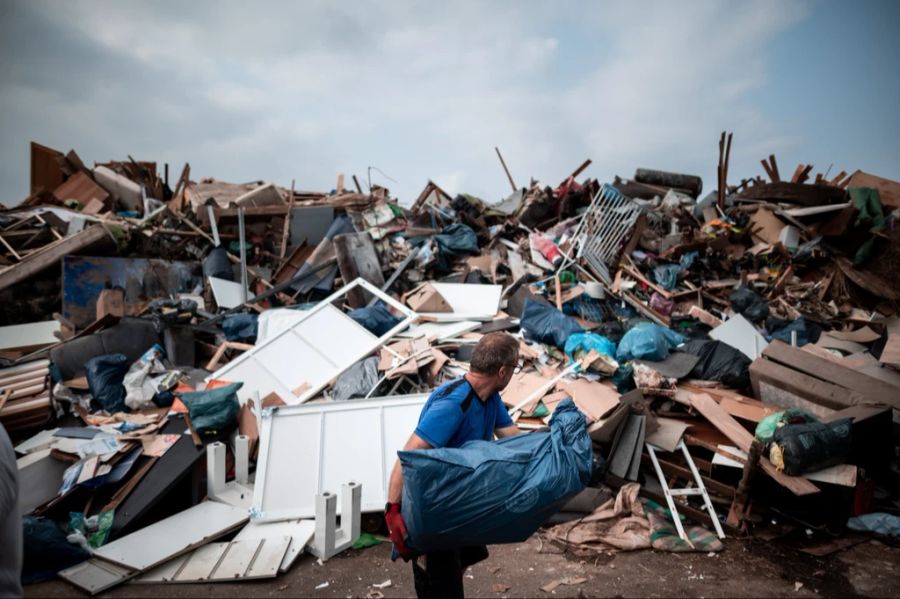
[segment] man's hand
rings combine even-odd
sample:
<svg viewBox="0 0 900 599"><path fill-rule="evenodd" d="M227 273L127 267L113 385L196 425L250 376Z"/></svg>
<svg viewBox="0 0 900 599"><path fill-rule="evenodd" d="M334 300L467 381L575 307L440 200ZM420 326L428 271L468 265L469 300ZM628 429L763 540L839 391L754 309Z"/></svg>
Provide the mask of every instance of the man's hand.
<svg viewBox="0 0 900 599"><path fill-rule="evenodd" d="M385 520L389 533L389 537L397 551L404 560L408 561L413 557L411 550L406 546L407 529L401 513L400 503L388 503L385 512Z"/></svg>

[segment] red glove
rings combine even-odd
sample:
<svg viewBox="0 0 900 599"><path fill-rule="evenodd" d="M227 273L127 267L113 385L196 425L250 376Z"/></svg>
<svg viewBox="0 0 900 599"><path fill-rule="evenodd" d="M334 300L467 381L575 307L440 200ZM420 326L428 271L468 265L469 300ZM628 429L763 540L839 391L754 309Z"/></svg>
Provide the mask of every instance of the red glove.
<svg viewBox="0 0 900 599"><path fill-rule="evenodd" d="M401 513L401 507L399 503L388 503L385 510L385 520L389 533L389 537L394 546L399 554L407 561L412 558L412 553L405 543L407 536L407 530L406 525Z"/></svg>

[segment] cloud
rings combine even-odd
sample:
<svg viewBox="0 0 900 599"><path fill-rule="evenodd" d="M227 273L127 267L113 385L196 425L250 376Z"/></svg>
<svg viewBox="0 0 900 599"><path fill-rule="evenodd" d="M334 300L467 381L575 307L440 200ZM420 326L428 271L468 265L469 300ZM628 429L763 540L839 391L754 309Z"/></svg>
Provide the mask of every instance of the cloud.
<svg viewBox="0 0 900 599"><path fill-rule="evenodd" d="M590 156L594 177L628 176L639 166L699 173L710 183L719 130L735 130L734 167L758 165L758 157L791 143L748 98L767 84L766 43L805 17L805 5L786 3L659 3L639 4L480 2L445 3L377 2L174 3L56 2L36 1L5 6L0 64L3 142L0 146L0 200L12 205L27 194L27 142L32 139L66 150L73 146L87 161L132 157L170 163L173 171L189 160L193 177L210 176L233 181L264 179L305 189L331 189L339 171L365 180L367 167L376 166L398 183L373 173L373 182L389 186L402 201L412 201L429 177L445 184L450 192L466 191L494 201L510 190L492 147L499 145L519 186L532 176L553 184Z"/></svg>

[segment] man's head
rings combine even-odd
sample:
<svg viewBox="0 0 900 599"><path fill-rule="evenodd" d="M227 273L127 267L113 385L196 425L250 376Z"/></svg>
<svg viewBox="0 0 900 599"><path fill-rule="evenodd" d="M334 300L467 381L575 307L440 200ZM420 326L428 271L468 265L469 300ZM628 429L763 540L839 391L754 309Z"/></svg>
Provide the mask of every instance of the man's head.
<svg viewBox="0 0 900 599"><path fill-rule="evenodd" d="M518 364L519 345L517 340L509 334L498 332L484 335L477 344L470 361L470 370L484 379L494 379L495 391L500 391L508 385Z"/></svg>

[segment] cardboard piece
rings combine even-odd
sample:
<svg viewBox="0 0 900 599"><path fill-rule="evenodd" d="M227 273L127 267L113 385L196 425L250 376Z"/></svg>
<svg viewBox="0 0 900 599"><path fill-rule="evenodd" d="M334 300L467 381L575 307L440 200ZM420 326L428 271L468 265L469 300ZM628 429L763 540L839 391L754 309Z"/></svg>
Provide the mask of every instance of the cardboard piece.
<svg viewBox="0 0 900 599"><path fill-rule="evenodd" d="M850 341L858 343L869 343L880 338L880 334L876 332L866 325L853 331L828 331L826 334L831 337L846 341Z"/></svg>
<svg viewBox="0 0 900 599"><path fill-rule="evenodd" d="M596 421L604 417L620 404L620 394L613 388L603 383L590 381L586 379L577 379L573 381L563 380L556 385L560 390L569 393L577 407L592 421Z"/></svg>
<svg viewBox="0 0 900 599"><path fill-rule="evenodd" d="M646 436L646 442L651 444L658 448L668 452L674 452L682 438L684 433L690 424L681 420L671 418L657 417L658 429Z"/></svg>
<svg viewBox="0 0 900 599"><path fill-rule="evenodd" d="M431 283L423 283L404 295L401 301L417 312L453 312L452 308L445 298L437 291Z"/></svg>
<svg viewBox="0 0 900 599"><path fill-rule="evenodd" d="M96 304L96 318L100 319L108 315L116 316L122 318L125 314L125 297L124 290L120 288L103 289L98 296Z"/></svg>
<svg viewBox="0 0 900 599"><path fill-rule="evenodd" d="M778 243L780 233L785 225L771 210L762 207L750 218L753 229L753 238L771 245Z"/></svg>

